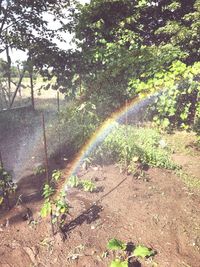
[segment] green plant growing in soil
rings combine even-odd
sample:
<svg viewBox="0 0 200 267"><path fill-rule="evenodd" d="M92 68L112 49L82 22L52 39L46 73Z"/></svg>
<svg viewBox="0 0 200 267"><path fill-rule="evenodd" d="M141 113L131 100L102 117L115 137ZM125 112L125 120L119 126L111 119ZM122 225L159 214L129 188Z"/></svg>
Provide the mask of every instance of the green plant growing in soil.
<svg viewBox="0 0 200 267"><path fill-rule="evenodd" d="M16 186L17 185L13 182L12 177L3 167L0 167L0 204L1 206L4 202L7 208L10 208L10 194L14 192L15 192Z"/></svg>
<svg viewBox="0 0 200 267"><path fill-rule="evenodd" d="M57 229L57 230L61 230L63 225L65 221L66 214L67 214L69 210L69 206L67 202L66 201L66 194L63 190L55 199L53 196L56 192L56 189L53 188L52 184L55 184L61 177L61 172L58 170L54 170L52 174L51 184L45 184L43 188L43 194L42 194L45 200L40 212L42 218L49 216L50 216L51 226L53 236L55 233L55 224Z"/></svg>
<svg viewBox="0 0 200 267"><path fill-rule="evenodd" d="M76 176L71 176L69 179L67 184L71 187L78 188L82 189L87 192L93 192L96 188L95 184L91 181L87 179L83 180L81 180Z"/></svg>
<svg viewBox="0 0 200 267"><path fill-rule="evenodd" d="M93 192L96 188L95 184L91 181L89 180L81 180L80 183L83 188L84 191L89 192Z"/></svg>
<svg viewBox="0 0 200 267"><path fill-rule="evenodd" d="M155 255L155 251L146 247L142 245L134 246L133 247L131 250L128 248L128 244L121 241L117 239L113 238L108 241L107 246L108 249L117 253L117 255L114 260L113 259L109 267L128 267L130 260L136 260L139 258L143 258L143 259L154 256Z"/></svg>
<svg viewBox="0 0 200 267"><path fill-rule="evenodd" d="M39 175L44 174L46 170L45 169L43 166L37 166L39 167L35 168L35 172L34 170L35 175Z"/></svg>
<svg viewBox="0 0 200 267"><path fill-rule="evenodd" d="M56 181L56 182L60 180L62 176L62 172L59 170L53 170L52 175L52 179Z"/></svg>
<svg viewBox="0 0 200 267"><path fill-rule="evenodd" d="M166 143L165 146L162 146L163 141L162 137L159 132L155 129L145 128L137 128L129 125L129 126L116 125L115 129L106 137L104 141L96 150L93 154L93 158L100 159L103 153L103 159L107 161L117 162L121 167L121 168L134 172L136 167L136 163L148 166L164 168L169 169L176 169L177 167L170 159L170 155L171 151Z"/></svg>
<svg viewBox="0 0 200 267"><path fill-rule="evenodd" d="M71 187L76 188L80 185L80 181L78 177L74 175L72 176L70 176L68 180L67 185L69 185Z"/></svg>

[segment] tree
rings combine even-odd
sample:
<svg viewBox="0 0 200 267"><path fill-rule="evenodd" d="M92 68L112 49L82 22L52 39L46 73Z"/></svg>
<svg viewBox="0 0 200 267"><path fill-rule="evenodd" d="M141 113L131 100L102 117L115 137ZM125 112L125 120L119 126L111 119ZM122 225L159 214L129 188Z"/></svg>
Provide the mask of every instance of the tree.
<svg viewBox="0 0 200 267"><path fill-rule="evenodd" d="M65 53L53 42L53 38L62 39L59 33L62 29L63 21L66 17L66 12L67 10L73 2L62 0L57 1L55 0L42 1L38 0L34 1L26 0L16 0L12 1L8 0L0 0L0 52L6 51L7 55L7 67L8 93L8 100L11 107L14 99L11 95L10 89L11 87L11 60L9 51L13 48L27 52L27 61L26 65L30 65L30 60L34 70L36 66L40 72L48 77L50 76L49 67L57 67L59 64L59 60ZM44 18L44 14L48 13L52 17L54 21L59 21L60 25L60 30L50 30L48 27L48 23ZM16 92L17 92L21 82L21 76L20 74L19 81ZM32 76L30 73L30 80L32 80ZM65 68L62 63L63 70ZM26 73L24 69L23 74ZM31 81L31 87L33 87Z"/></svg>
<svg viewBox="0 0 200 267"><path fill-rule="evenodd" d="M79 48L79 60L74 68L80 77L82 77L82 83L85 88L85 99L91 98L91 92L93 97L98 97L99 102L110 99L109 104L116 106L123 102L129 97L133 97L133 91L129 95L128 85L131 79L140 79L146 82L162 69L169 69L173 61L177 60L181 60L188 64L192 64L194 61L199 60L199 37L198 33L199 29L199 0L194 1L150 0L133 1L123 0L108 1L92 0L90 4L84 5L77 5L77 11L73 11L71 15L71 20L68 25L68 29L75 32L75 42Z"/></svg>

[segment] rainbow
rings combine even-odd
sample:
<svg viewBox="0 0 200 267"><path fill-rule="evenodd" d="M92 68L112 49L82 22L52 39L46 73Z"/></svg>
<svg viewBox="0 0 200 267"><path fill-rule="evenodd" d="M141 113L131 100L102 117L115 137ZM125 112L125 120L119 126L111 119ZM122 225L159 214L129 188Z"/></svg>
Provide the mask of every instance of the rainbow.
<svg viewBox="0 0 200 267"><path fill-rule="evenodd" d="M138 112L149 104L153 102L155 98L158 94L147 94L145 95L141 95L131 100L126 102L126 104L113 113L94 133L91 137L84 145L79 152L72 162L71 161L70 167L67 172L67 177L69 177L77 174L85 159L89 157L90 153L93 152L96 147L101 143L102 143L106 136L116 127L117 123L124 123L127 121L128 115L133 114L138 114Z"/></svg>

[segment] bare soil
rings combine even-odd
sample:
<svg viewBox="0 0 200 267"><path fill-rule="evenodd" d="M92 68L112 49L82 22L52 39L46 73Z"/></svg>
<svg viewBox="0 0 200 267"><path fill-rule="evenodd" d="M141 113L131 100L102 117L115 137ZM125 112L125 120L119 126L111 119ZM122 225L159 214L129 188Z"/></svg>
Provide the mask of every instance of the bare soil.
<svg viewBox="0 0 200 267"><path fill-rule="evenodd" d="M44 177L32 175L20 181L19 185L18 196L21 196L23 203L2 214L0 221L0 267L27 267L32 266L43 267L58 267L62 266L83 267L108 266L115 254L111 253L105 254L107 241L111 238L117 238L125 242L131 242L135 245L141 244L154 249L157 253L153 259L139 260L131 266L153 267L157 266L166 267L200 267L200 190L190 188L172 171L154 168L147 170L143 178L138 179L120 172L118 167L114 165L106 166L90 166L88 170L83 170L78 174L83 179L91 179L96 183L97 191L93 193L88 193L72 188L68 193L68 200L71 207L64 230L65 236L65 242L59 233L52 237L50 224L48 220L40 220L39 213L42 204L41 191ZM200 180L200 158L199 151L193 155L179 152L174 154L174 160L184 166L184 171ZM66 178L69 164L63 172ZM34 219L31 223L27 218L28 215ZM193 151L195 149L192 145L189 149ZM184 146L188 145L185 139Z"/></svg>

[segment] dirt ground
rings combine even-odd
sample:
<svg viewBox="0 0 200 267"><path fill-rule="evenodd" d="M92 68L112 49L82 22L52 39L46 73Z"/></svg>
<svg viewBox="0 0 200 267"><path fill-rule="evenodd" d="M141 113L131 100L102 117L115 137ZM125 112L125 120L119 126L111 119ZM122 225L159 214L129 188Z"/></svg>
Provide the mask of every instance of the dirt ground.
<svg viewBox="0 0 200 267"><path fill-rule="evenodd" d="M88 193L72 188L68 193L68 200L71 207L69 216L66 221L65 230L66 238L64 243L60 234L51 237L51 229L48 220L40 220L39 213L42 204L41 191L43 180L41 176L32 176L20 181L18 193L22 199L24 204L15 207L1 216L0 223L0 267L58 267L62 266L83 267L108 266L115 255L111 252L105 253L108 240L114 237L125 242L131 242L135 245L141 244L153 249L158 253L153 259L139 260L132 264L132 267L140 266L145 267L149 266L172 267L200 267L200 192L196 189L189 187L190 183L183 181L182 176L163 169L151 168L145 172L145 176L139 179L120 173L119 168L114 165L106 166L90 166L88 170L80 171L79 176L83 179L93 179L98 189L96 193ZM200 152L191 144L191 140L184 139L184 146L188 151L175 151L173 158L178 163L182 165L188 179L200 179ZM30 223L26 220L26 216L29 211L34 220ZM65 178L69 166L68 166L62 171Z"/></svg>

